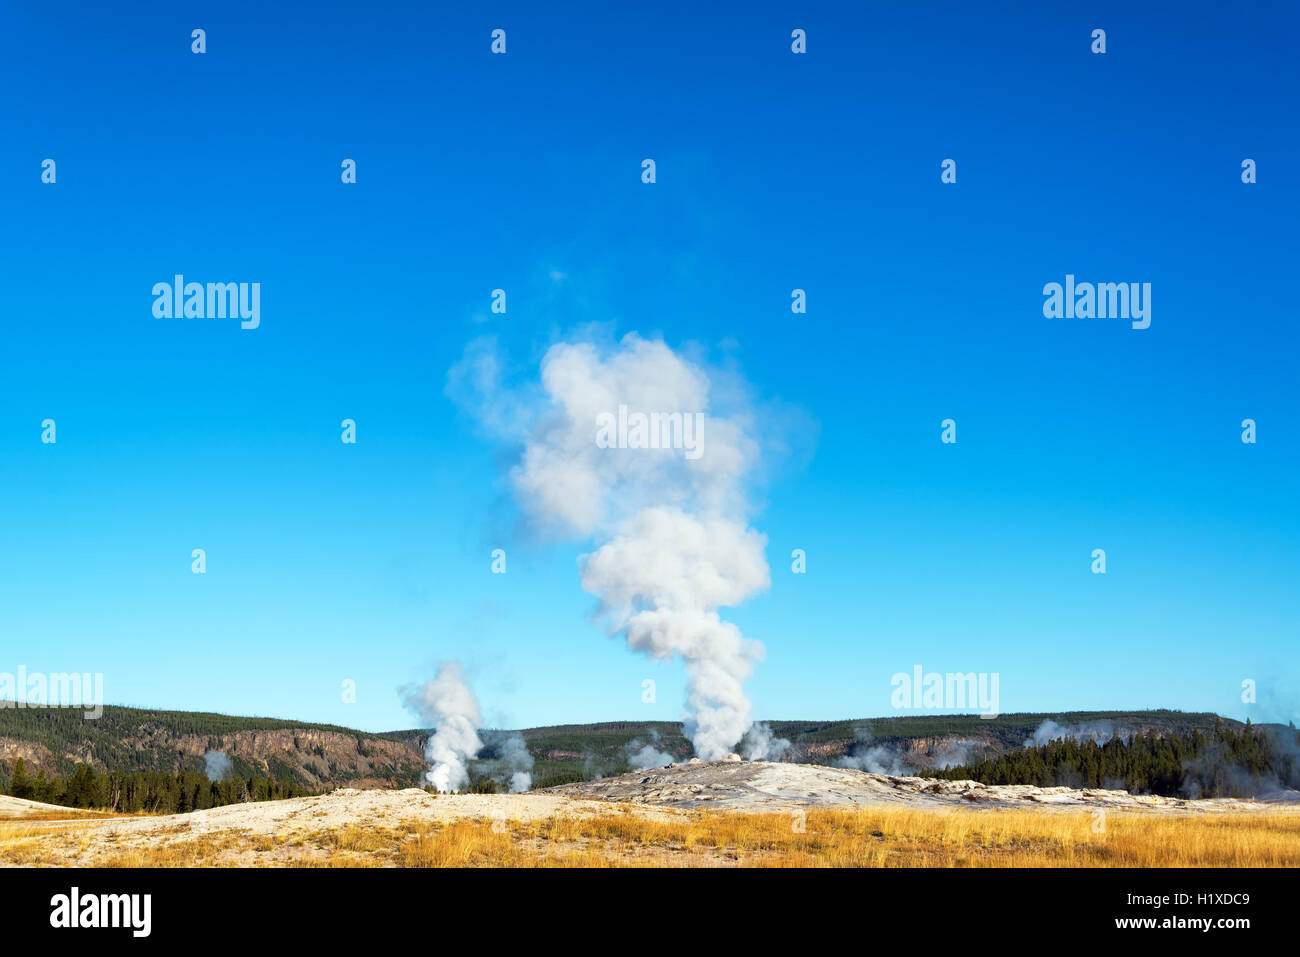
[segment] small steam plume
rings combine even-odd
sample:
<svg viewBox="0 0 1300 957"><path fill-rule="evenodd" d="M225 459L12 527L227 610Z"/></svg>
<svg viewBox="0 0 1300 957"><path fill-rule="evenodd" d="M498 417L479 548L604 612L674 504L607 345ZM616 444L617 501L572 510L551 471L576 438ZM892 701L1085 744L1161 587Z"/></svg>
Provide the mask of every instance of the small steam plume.
<svg viewBox="0 0 1300 957"><path fill-rule="evenodd" d="M896 751L884 745L873 745L871 732L865 728L855 728L855 735L857 741L849 753L833 761L835 767L859 770L877 774L896 776L907 776L911 774L911 770Z"/></svg>
<svg viewBox="0 0 1300 957"><path fill-rule="evenodd" d="M1216 742L1204 754L1183 763L1182 794L1194 800L1205 796L1251 798L1273 801L1300 801L1300 739L1293 728L1255 726L1254 733L1265 738L1270 756L1267 768L1247 767L1225 745Z"/></svg>
<svg viewBox="0 0 1300 957"><path fill-rule="evenodd" d="M765 650L718 614L770 585L764 536L750 527L746 484L759 456L754 425L743 384L725 375L709 373L660 342L631 335L605 349L592 342L562 342L551 347L541 362L540 383L512 390L501 383L504 363L489 340L471 342L462 360L448 373L447 394L469 410L481 425L522 450L510 477L526 517L540 531L597 546L579 560L581 585L598 599L598 612L611 634L621 634L631 650L662 660L683 659L688 679L684 730L701 759L718 760L732 751L753 723L743 686ZM613 445L597 440L602 430L637 414L681 442L635 441L631 432Z"/></svg>
<svg viewBox="0 0 1300 957"><path fill-rule="evenodd" d="M510 774L509 781L510 793L522 793L531 789L532 782L531 773L534 764L534 760L521 734L514 732L496 745L497 759Z"/></svg>
<svg viewBox="0 0 1300 957"><path fill-rule="evenodd" d="M840 757L834 763L834 767L860 770L872 773L896 776L908 776L910 772L896 752L884 746L870 746L857 749L851 754Z"/></svg>
<svg viewBox="0 0 1300 957"><path fill-rule="evenodd" d="M959 740L946 742L939 746L933 755L935 768L939 770L947 770L951 768L963 766L971 763L971 753L973 749L979 747L981 742L968 739Z"/></svg>
<svg viewBox="0 0 1300 957"><path fill-rule="evenodd" d="M746 760L755 761L781 761L786 752L791 748L791 742L787 739L775 737L771 728L766 722L758 722L751 727L743 742L743 754Z"/></svg>
<svg viewBox="0 0 1300 957"><path fill-rule="evenodd" d="M232 773L233 767L231 759L223 752L209 749L205 753L205 773L210 782L218 782L224 780Z"/></svg>
<svg viewBox="0 0 1300 957"><path fill-rule="evenodd" d="M584 754L583 777L588 780L603 780L610 771L607 758L597 753L588 752Z"/></svg>
<svg viewBox="0 0 1300 957"><path fill-rule="evenodd" d="M633 771L640 771L658 767L663 767L676 762L676 758L670 753L658 749L654 744L642 742L638 739L634 739L625 746L625 751L628 764ZM653 736L658 742L658 734Z"/></svg>
<svg viewBox="0 0 1300 957"><path fill-rule="evenodd" d="M1045 719L1036 730L1032 738L1025 741L1025 747L1042 747L1055 740L1072 739L1079 743L1090 740L1102 746L1116 736L1116 730L1110 722L1090 722L1068 726L1063 726L1050 719ZM1121 737L1127 738L1127 733L1121 733Z"/></svg>
<svg viewBox="0 0 1300 957"><path fill-rule="evenodd" d="M477 700L462 678L462 668L458 662L444 661L439 666L434 678L421 685L404 687L401 691L405 705L433 729L426 748L426 757L431 766L425 777L438 791L444 793L457 792L469 782L468 763L483 747L477 732L482 723Z"/></svg>

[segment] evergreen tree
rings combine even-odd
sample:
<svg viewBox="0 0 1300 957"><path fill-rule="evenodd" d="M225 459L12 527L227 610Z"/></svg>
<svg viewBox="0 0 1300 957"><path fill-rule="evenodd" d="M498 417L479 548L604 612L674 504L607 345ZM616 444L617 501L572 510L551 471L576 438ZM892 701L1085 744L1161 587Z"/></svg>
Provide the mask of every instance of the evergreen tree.
<svg viewBox="0 0 1300 957"><path fill-rule="evenodd" d="M10 792L12 796L31 800L33 792L33 783L27 772L25 761L20 757L16 761L11 778Z"/></svg>

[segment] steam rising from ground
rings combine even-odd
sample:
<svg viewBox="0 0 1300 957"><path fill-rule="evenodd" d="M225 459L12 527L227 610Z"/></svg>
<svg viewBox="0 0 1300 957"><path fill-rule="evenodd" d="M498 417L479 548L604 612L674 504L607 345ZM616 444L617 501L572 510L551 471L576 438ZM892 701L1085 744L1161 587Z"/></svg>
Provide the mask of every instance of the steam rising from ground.
<svg viewBox="0 0 1300 957"><path fill-rule="evenodd" d="M791 749L791 742L787 739L775 737L773 731L766 722L758 722L753 725L745 737L743 745L743 754L746 760L757 761L779 761Z"/></svg>
<svg viewBox="0 0 1300 957"><path fill-rule="evenodd" d="M231 774L233 766L229 757L223 752L208 749L205 754L205 774L211 782L218 782L224 780Z"/></svg>
<svg viewBox="0 0 1300 957"><path fill-rule="evenodd" d="M944 770L969 764L978 750L985 747L984 743L973 739L942 740L932 744L926 753L930 763L919 761L900 752L896 747L885 744L874 744L871 732L865 728L856 728L855 733L857 741L848 754L835 760L834 766L894 776L924 775L927 767Z"/></svg>
<svg viewBox="0 0 1300 957"><path fill-rule="evenodd" d="M1205 755L1183 764L1184 778L1182 788L1185 795L1195 800L1207 794L1294 801L1300 799L1300 741L1294 728L1257 727L1254 732L1266 739L1273 756L1271 770L1243 767L1238 756L1222 745L1215 745Z"/></svg>
<svg viewBox="0 0 1300 957"><path fill-rule="evenodd" d="M982 746L980 742L969 739L962 739L954 741L945 741L932 751L934 762L934 767L940 770L947 770L954 767L964 766L971 763L973 750Z"/></svg>
<svg viewBox="0 0 1300 957"><path fill-rule="evenodd" d="M632 771L640 771L657 767L663 767L676 762L676 758L670 753L658 749L651 743L643 743L639 740L635 739L625 746L628 764Z"/></svg>
<svg viewBox="0 0 1300 957"><path fill-rule="evenodd" d="M510 793L522 793L530 790L532 782L531 773L534 763L534 759L528 749L522 735L516 732L509 735L501 742L496 745L497 759L509 774L509 785Z"/></svg>
<svg viewBox="0 0 1300 957"><path fill-rule="evenodd" d="M566 342L551 346L542 361L540 383L510 389L501 383L504 364L489 341L475 341L448 375L447 393L499 437L522 447L511 477L515 495L533 525L561 537L593 542L599 547L579 560L581 584L599 601L599 614L611 634L622 634L630 649L661 660L683 659L688 677L685 731L700 758L716 760L731 752L752 725L751 708L742 686L765 651L720 617L718 609L736 605L770 584L764 536L749 527L746 483L759 454L743 384L686 359L664 344L632 334L604 349L591 342ZM597 441L598 423L624 408L647 415L696 417L695 447L603 447Z"/></svg>
<svg viewBox="0 0 1300 957"><path fill-rule="evenodd" d="M834 760L834 767L865 771L871 773L898 776L906 776L911 774L911 769L905 765L900 755L893 749L884 745L872 745L873 737L869 729L862 727L854 728L857 741L848 754Z"/></svg>
<svg viewBox="0 0 1300 957"><path fill-rule="evenodd" d="M1072 739L1077 742L1094 741L1100 746L1105 744L1117 735L1114 725L1109 722L1088 722L1070 726L1063 726L1049 719L1045 719L1036 730L1033 737L1025 742L1025 747L1042 747L1054 740ZM1125 739L1130 735L1126 732L1121 732L1120 736Z"/></svg>
<svg viewBox="0 0 1300 957"><path fill-rule="evenodd" d="M477 732L482 723L477 700L462 678L462 670L459 662L448 661L440 663L435 678L421 685L404 687L401 692L406 706L419 716L422 721L434 729L427 743L426 757L432 766L425 777L440 793L457 792L469 782L467 764L483 746Z"/></svg>
<svg viewBox="0 0 1300 957"><path fill-rule="evenodd" d="M904 765L899 755L888 747L865 745L855 749L853 753L836 759L834 763L834 767L866 771L871 773L898 776L906 776L912 773L910 769Z"/></svg>
<svg viewBox="0 0 1300 957"><path fill-rule="evenodd" d="M581 561L581 581L586 590L598 596L611 632L623 632L629 647L659 659L685 658L688 678L687 715L683 728L701 758L714 761L728 754L751 726L750 707L742 686L763 654L762 645L744 638L734 625L719 618L717 607L738 604L746 595L768 585L768 569L763 557L764 537L734 522L720 518L698 519L675 508L646 508L630 521L615 538Z"/></svg>

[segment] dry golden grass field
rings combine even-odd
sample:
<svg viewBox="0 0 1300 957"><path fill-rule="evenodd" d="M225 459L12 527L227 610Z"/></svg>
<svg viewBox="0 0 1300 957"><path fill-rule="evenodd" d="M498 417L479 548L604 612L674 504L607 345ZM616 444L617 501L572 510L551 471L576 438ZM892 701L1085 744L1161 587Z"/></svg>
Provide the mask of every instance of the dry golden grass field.
<svg viewBox="0 0 1300 957"><path fill-rule="evenodd" d="M435 798L407 792L342 792L318 798L231 807L199 814L125 818L80 814L62 809L27 808L21 818L0 808L0 866L192 867L199 866L416 867L644 867L679 866L828 867L1103 867L1300 866L1300 811L1292 808L1170 814L1010 808L953 809L884 807L768 812L658 808L527 795L465 795Z"/></svg>

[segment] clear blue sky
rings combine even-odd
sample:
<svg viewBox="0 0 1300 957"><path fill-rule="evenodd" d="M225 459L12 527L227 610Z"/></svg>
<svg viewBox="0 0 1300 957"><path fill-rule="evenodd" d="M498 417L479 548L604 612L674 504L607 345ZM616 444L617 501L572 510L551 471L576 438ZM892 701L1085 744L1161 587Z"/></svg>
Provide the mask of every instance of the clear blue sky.
<svg viewBox="0 0 1300 957"><path fill-rule="evenodd" d="M548 343L591 321L736 360L760 396L801 409L819 432L771 482L755 525L769 536L772 589L726 615L769 649L749 686L759 718L890 715L890 675L912 669L999 672L1002 711L1169 707L1272 719L1297 716L1296 648L1300 635L1300 412L1295 287L1297 243L1296 6L1022 4L983 14L968 4L686 4L394 4L138 3L69 10L11 3L0 17L4 109L0 159L4 324L0 388L0 670L102 671L109 703L289 716L374 729L411 726L395 688L430 676L438 659L463 659L490 725L680 717L682 669L638 659L594 625L574 564L581 547L515 540L500 459L442 393L445 375L470 340L487 332L535 363ZM261 327L153 318L151 286L179 272L196 281L261 281ZM1041 288L1069 272L1083 280L1151 282L1152 325L1043 318ZM1258 680L1262 704L1249 710L1238 699L1243 678ZM509 574L489 574L491 548L508 548ZM507 317L487 312L495 287L509 291ZM942 418L958 420L957 446L938 442ZM790 549L807 549L808 574L789 573ZM808 315L790 314L792 288L808 290ZM507 29L508 54L488 53L494 27ZM339 442L342 418L358 421L357 446ZM207 549L207 575L190 574L190 551ZM57 420L58 445L40 444L42 419ZM942 159L958 161L957 185L939 183ZM789 52L793 28L807 29L808 54ZM641 703L642 678L659 681L657 704ZM358 184L340 183L342 159L357 160ZM1244 417L1258 421L1258 444L1239 441ZM1107 30L1107 54L1089 53L1093 28ZM1088 571L1096 547L1107 549L1108 574ZM640 183L644 157L658 161L658 183ZM189 52L194 27L207 30L207 54ZM1245 157L1258 161L1258 184L1240 182ZM44 158L57 160L57 183L39 182ZM339 700L345 678L358 682L357 704Z"/></svg>

